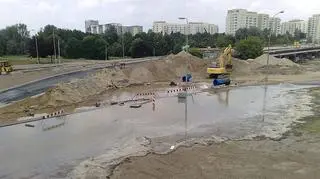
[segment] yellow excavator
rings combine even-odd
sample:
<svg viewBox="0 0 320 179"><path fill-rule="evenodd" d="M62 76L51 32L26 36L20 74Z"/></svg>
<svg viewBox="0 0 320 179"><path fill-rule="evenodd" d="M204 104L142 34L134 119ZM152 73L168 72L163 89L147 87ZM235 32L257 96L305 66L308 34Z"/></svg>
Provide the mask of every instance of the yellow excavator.
<svg viewBox="0 0 320 179"><path fill-rule="evenodd" d="M214 78L215 79L219 78L220 75L224 76L227 75L228 77L231 72L233 67L232 62L232 46L230 45L225 49L224 49L223 53L218 59L218 63L214 64L207 68L207 72L210 78Z"/></svg>
<svg viewBox="0 0 320 179"><path fill-rule="evenodd" d="M13 71L13 69L11 65L7 60L2 60L4 61L0 61L0 74L7 74Z"/></svg>

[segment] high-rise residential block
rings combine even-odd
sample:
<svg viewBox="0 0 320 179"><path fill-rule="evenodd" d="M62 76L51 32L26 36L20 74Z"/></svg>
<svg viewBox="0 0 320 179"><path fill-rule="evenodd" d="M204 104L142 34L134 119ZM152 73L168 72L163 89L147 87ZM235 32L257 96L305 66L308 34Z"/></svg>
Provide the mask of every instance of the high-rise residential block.
<svg viewBox="0 0 320 179"><path fill-rule="evenodd" d="M292 35L294 35L296 30L299 30L304 33L308 33L308 21L301 20L297 19L293 20L290 21L286 22L285 22L281 24L281 34L286 34L287 32Z"/></svg>
<svg viewBox="0 0 320 179"><path fill-rule="evenodd" d="M267 14L260 14L256 12L247 11L246 9L233 9L228 11L226 19L226 33L231 35L235 35L236 31L241 28L245 28L256 27L260 29L261 30L267 29L271 29L272 34L279 34L280 32L280 19L278 18L272 18Z"/></svg>
<svg viewBox="0 0 320 179"><path fill-rule="evenodd" d="M97 20L86 20L85 23L85 32L88 33L91 31L91 26L95 26L99 25L99 21Z"/></svg>
<svg viewBox="0 0 320 179"><path fill-rule="evenodd" d="M277 17L272 17L270 18L269 19L269 24L268 29L270 29L272 34L277 35L279 35L281 31L281 19Z"/></svg>
<svg viewBox="0 0 320 179"><path fill-rule="evenodd" d="M317 14L313 15L313 16L309 18L308 23L308 32L307 37L311 39L313 43L320 43L320 14Z"/></svg>
<svg viewBox="0 0 320 179"><path fill-rule="evenodd" d="M207 23L199 22L191 22L187 24L173 23L168 23L164 21L155 21L153 24L153 32L158 33L166 34L175 33L179 32L183 34L191 34L204 33L208 33L213 34L218 33L219 30L217 25Z"/></svg>
<svg viewBox="0 0 320 179"><path fill-rule="evenodd" d="M106 32L108 30L113 27L116 31L118 35L120 35L127 32L132 34L133 36L143 31L143 27L141 26L123 26L122 24L118 23L101 24L100 25L98 21L86 20L85 23L86 32L89 33L98 34L102 34Z"/></svg>

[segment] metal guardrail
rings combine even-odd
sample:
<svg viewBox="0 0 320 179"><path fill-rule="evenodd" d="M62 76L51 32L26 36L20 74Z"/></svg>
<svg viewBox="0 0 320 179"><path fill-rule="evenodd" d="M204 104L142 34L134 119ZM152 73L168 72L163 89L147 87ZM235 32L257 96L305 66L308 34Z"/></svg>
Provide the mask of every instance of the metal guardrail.
<svg viewBox="0 0 320 179"><path fill-rule="evenodd" d="M298 52L303 51L307 52L312 50L316 51L320 51L320 46L315 46L317 47L300 48L296 48L286 49L276 50L270 51L270 54L274 54L276 55L282 53L289 53L289 54L293 52ZM268 53L268 51L265 51L265 53Z"/></svg>

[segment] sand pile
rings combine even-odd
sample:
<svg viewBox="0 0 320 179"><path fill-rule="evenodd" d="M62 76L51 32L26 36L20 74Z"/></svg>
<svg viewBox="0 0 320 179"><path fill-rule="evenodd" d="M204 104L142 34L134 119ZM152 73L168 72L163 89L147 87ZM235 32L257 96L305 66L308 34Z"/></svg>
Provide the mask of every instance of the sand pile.
<svg viewBox="0 0 320 179"><path fill-rule="evenodd" d="M232 62L233 64L233 70L232 74L239 76L244 75L257 75L255 74L260 73L255 69L258 69L262 65L258 63L253 61L248 60L244 60L236 59L234 58Z"/></svg>
<svg viewBox="0 0 320 179"><path fill-rule="evenodd" d="M251 61L258 63L258 64L262 65L256 69L256 71L265 74L267 73L272 74L291 75L295 74L299 74L303 72L303 68L298 64L297 64L290 60L285 58L282 59L271 56L269 58L269 67L267 66L268 56L267 54L264 54Z"/></svg>
<svg viewBox="0 0 320 179"><path fill-rule="evenodd" d="M118 69L105 69L94 75L84 79L75 80L69 83L60 84L55 88L48 90L39 100L51 107L68 104L78 103L98 94L100 94L107 91L107 90L124 87L139 83L140 84L152 82L158 82L163 81L167 82L172 81L180 81L180 78L186 73L186 67L188 67L187 71L193 73L194 79L206 77L207 62L184 52L182 52L176 55L170 55L161 60L155 61L151 61L130 66L126 69L122 70Z"/></svg>
<svg viewBox="0 0 320 179"><path fill-rule="evenodd" d="M269 60L269 65L276 65L283 66L294 67L298 67L299 65L288 59L284 58L280 59L281 58L272 57L274 56L270 55ZM256 62L262 65L267 65L268 54L264 54L260 56L253 60Z"/></svg>
<svg viewBox="0 0 320 179"><path fill-rule="evenodd" d="M136 65L138 66L132 66L132 68L124 70L124 73L128 75L129 79L136 81L143 82L175 81L180 79L186 72L192 73L194 79L202 78L206 76L206 69L209 63L207 60L203 60L189 54L185 52L181 52L176 55L170 55L163 59L158 61L148 62L141 64Z"/></svg>
<svg viewBox="0 0 320 179"><path fill-rule="evenodd" d="M72 82L68 83L64 83L60 84L56 87L47 91L42 97L41 95L39 100L47 103L48 105L53 107L66 104L78 103L83 101L87 99L92 96L102 93L110 89L118 88L129 85L129 81L126 77L121 71L117 71L106 69L88 78L84 79L73 80Z"/></svg>

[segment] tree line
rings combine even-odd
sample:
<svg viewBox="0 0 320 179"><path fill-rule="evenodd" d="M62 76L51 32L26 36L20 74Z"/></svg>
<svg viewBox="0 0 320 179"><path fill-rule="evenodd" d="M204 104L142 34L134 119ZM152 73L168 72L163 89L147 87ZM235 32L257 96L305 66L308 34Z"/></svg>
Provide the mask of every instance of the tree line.
<svg viewBox="0 0 320 179"><path fill-rule="evenodd" d="M236 31L235 36L235 42L236 40L235 48L237 53L236 56L242 59L249 59L249 58L253 59L263 54L263 48L268 46L269 40L270 37L270 44L271 46L276 45L293 45L295 41L307 40L306 39L306 34L301 32L300 30L295 30L294 36L287 32L284 34L280 34L276 35L270 33L270 29L267 29L261 30L255 27L251 27L249 28L241 28Z"/></svg>
<svg viewBox="0 0 320 179"><path fill-rule="evenodd" d="M59 52L61 57L76 59L80 58L91 59L109 59L109 57L121 57L123 56L136 58L150 56L158 56L167 55L171 53L177 53L181 51L186 42L186 36L180 33L163 34L155 33L151 31L139 33L134 36L128 32L118 36L116 28L110 28L103 34L90 34L77 30L73 30L58 28L52 25L48 25L43 28L34 35L30 37L30 33L25 24L17 24L0 30L0 56L5 55L29 55L32 57L37 57L36 44L37 42L39 57L52 57ZM266 29L262 31L256 28L250 28L248 29L239 29L234 36L227 35L223 33L212 34L206 33L201 34L189 35L189 43L190 47L201 48L214 47L226 47L230 44L236 46L244 43L243 40L249 40L250 43L259 44L262 48L267 44L269 31ZM289 34L275 36L271 35L271 44L291 44L295 40L299 40L304 38L304 34L300 32L296 32L294 37Z"/></svg>

